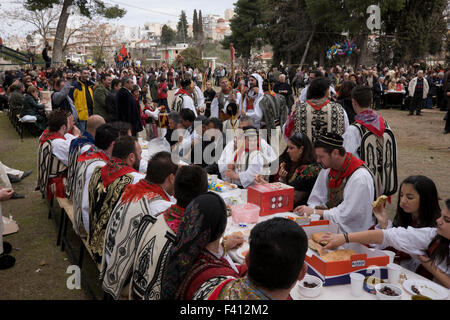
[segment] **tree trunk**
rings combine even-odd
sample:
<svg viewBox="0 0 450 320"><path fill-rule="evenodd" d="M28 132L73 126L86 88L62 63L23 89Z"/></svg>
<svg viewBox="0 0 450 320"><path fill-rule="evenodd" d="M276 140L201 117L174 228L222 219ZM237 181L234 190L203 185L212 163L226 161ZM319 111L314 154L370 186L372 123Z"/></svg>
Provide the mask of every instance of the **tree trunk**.
<svg viewBox="0 0 450 320"><path fill-rule="evenodd" d="M70 14L68 10L72 4L74 0L64 0L60 17L58 23L56 31L55 40L53 46L52 65L59 65L62 61L63 47L64 37L68 19Z"/></svg>
<svg viewBox="0 0 450 320"><path fill-rule="evenodd" d="M315 32L316 26L314 26L313 30L308 40L305 50L301 59L300 66L301 69L306 59L307 54L309 50L310 44L314 36Z"/></svg>

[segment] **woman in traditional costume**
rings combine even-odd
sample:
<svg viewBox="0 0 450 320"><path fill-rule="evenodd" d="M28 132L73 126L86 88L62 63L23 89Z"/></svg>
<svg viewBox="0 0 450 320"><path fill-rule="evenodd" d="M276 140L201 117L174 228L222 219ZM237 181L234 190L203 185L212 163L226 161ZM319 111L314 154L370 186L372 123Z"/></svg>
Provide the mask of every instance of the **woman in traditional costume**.
<svg viewBox="0 0 450 320"><path fill-rule="evenodd" d="M396 227L383 230L372 230L348 234L336 234L326 233L319 241L328 241L328 245L324 249L331 249L336 248L346 243L353 242L365 244L381 244L386 247L391 246L412 256L416 257L421 262L421 266L431 274L434 280L440 283L447 288L450 288L450 199L446 199L446 206L442 211L440 216L436 221L437 227L414 228L410 226L406 227Z"/></svg>

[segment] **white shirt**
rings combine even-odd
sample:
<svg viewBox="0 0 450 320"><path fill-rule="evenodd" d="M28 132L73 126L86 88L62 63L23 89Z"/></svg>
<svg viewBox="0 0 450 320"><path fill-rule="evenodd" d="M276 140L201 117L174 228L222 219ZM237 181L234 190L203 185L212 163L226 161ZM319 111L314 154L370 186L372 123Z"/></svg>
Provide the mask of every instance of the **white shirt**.
<svg viewBox="0 0 450 320"><path fill-rule="evenodd" d="M364 168L358 168L351 176L344 187L343 200L341 204L334 208L324 211L323 218L339 225L342 231L349 233L368 230L373 225L372 210L371 204L374 199L374 183L371 174ZM308 200L308 207L313 208L317 206L324 206L328 201L328 176L331 169L322 169L319 174L312 191Z"/></svg>
<svg viewBox="0 0 450 320"><path fill-rule="evenodd" d="M214 117L218 118L219 116L219 105L218 96L216 96L211 103L211 116L209 117ZM240 92L237 92L236 97L236 104L238 107L238 113L241 109L241 102L242 96ZM225 114L226 112L226 107L227 107L229 103L228 98L230 93L231 94L231 90L229 94L225 95L224 93L225 101L225 103L222 110Z"/></svg>
<svg viewBox="0 0 450 320"><path fill-rule="evenodd" d="M301 103L305 103L307 100L307 93L309 86L308 84L301 92L300 97L299 99ZM336 95L336 93L335 89L331 86L329 88L331 96L332 95Z"/></svg>
<svg viewBox="0 0 450 320"><path fill-rule="evenodd" d="M198 108L203 107L205 104L205 98L203 93L199 87L198 86L194 86L194 89L197 95L197 98Z"/></svg>
<svg viewBox="0 0 450 320"><path fill-rule="evenodd" d="M53 155L59 159L65 166L68 166L68 160L71 141L77 137L71 134L67 133L64 135L65 139L55 139L51 141Z"/></svg>
<svg viewBox="0 0 450 320"><path fill-rule="evenodd" d="M189 109L193 111L195 115L196 118L197 116L197 112L194 103L193 99L189 96L188 95L184 95L183 98L183 103L182 108L185 109Z"/></svg>
<svg viewBox="0 0 450 320"><path fill-rule="evenodd" d="M263 115L262 109L259 107L259 103L263 98L265 93L259 92L257 97L256 98L253 103L253 110L247 110L247 99L244 99L243 105L242 108L245 112L247 116L251 117L254 120L255 126L258 130L260 127L260 123L262 119Z"/></svg>
<svg viewBox="0 0 450 320"><path fill-rule="evenodd" d="M400 227L383 230L383 241L382 245L385 247L393 247L410 255L415 260L420 261L417 256L422 255L428 256L427 251L429 246L436 236L437 234L436 228L417 228L409 227L406 229L401 227ZM448 275L450 275L450 270L445 261L436 266ZM418 264L413 270L409 269L414 272L417 268Z"/></svg>
<svg viewBox="0 0 450 320"><path fill-rule="evenodd" d="M154 110L156 111L151 111L147 109L145 110L145 114L151 117L156 120L157 120L159 119L158 115L159 117L160 110L158 109Z"/></svg>

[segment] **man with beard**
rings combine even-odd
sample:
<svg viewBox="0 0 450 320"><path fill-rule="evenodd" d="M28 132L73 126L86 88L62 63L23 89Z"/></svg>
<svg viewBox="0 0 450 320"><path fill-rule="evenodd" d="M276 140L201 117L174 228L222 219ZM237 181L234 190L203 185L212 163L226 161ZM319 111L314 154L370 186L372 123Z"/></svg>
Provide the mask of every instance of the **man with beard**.
<svg viewBox="0 0 450 320"><path fill-rule="evenodd" d="M263 116L263 113L259 105L260 102L264 96L263 85L263 79L258 73L253 73L249 78L249 89L247 93L243 102L242 110L242 114L248 116L253 119L256 128L259 129L261 120Z"/></svg>
<svg viewBox="0 0 450 320"><path fill-rule="evenodd" d="M114 144L111 160L107 162L105 166L96 168L93 173L89 183L89 224L88 245L95 257L97 263L101 262L103 251L104 234L112 211L119 200L122 193L127 185L131 184L135 184L146 176L138 172L140 164L142 150L138 142L134 137L126 136L122 136L117 139Z"/></svg>
<svg viewBox="0 0 450 320"><path fill-rule="evenodd" d="M314 145L318 163L324 168L321 170L308 200L308 205L295 208L294 212L302 216L305 215L318 214L324 219L339 225L341 231L350 233L367 230L373 225L372 208L371 204L374 200L375 196L374 180L370 170L366 166L364 162L345 150L343 146L343 139L340 135L333 133L328 133L319 137Z"/></svg>
<svg viewBox="0 0 450 320"><path fill-rule="evenodd" d="M215 118L219 118L225 121L226 117L226 111L228 104L233 103L237 105L239 110L241 107L241 95L236 89L232 89L231 82L225 77L220 80L220 84L221 90L213 99L211 105L211 117Z"/></svg>

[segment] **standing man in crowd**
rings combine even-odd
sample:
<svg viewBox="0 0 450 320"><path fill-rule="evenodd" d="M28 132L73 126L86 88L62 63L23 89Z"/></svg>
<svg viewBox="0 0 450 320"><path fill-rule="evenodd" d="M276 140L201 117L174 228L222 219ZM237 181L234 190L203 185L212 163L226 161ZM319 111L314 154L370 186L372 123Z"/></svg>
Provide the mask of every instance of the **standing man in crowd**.
<svg viewBox="0 0 450 320"><path fill-rule="evenodd" d="M409 115L413 115L415 110L417 116L422 116L421 110L423 106L424 101L427 97L429 89L429 85L427 80L423 76L423 70L419 70L416 77L412 79L409 83L408 90L410 98Z"/></svg>
<svg viewBox="0 0 450 320"><path fill-rule="evenodd" d="M105 119L110 117L110 111L106 103L106 99L110 92L111 88L112 79L110 75L105 73L101 75L101 82L96 88L94 92L94 113L101 116Z"/></svg>
<svg viewBox="0 0 450 320"><path fill-rule="evenodd" d="M89 80L90 72L88 68L84 68L81 73L80 79L73 82L74 89L72 95L73 99L78 115L78 126L81 131L85 131L86 127L86 122L89 116L93 114L94 101L93 96L93 83Z"/></svg>
<svg viewBox="0 0 450 320"><path fill-rule="evenodd" d="M122 80L122 86L116 95L117 115L118 120L130 123L132 127L132 132L133 136L137 136L137 133L143 130L142 122L139 109L140 107L131 92L134 85L132 78L124 77Z"/></svg>

